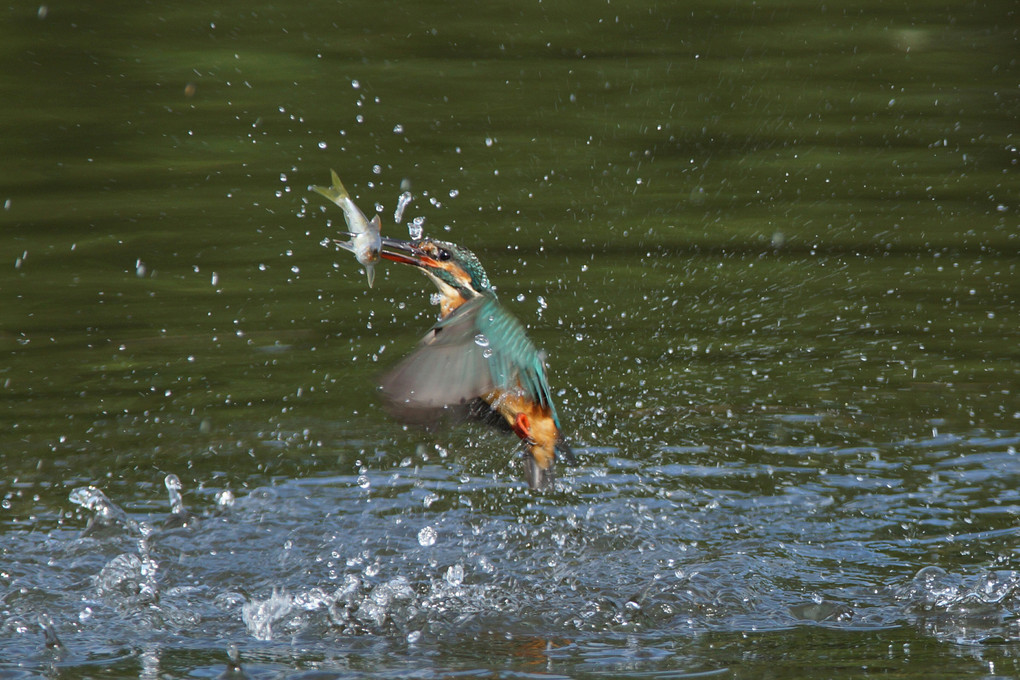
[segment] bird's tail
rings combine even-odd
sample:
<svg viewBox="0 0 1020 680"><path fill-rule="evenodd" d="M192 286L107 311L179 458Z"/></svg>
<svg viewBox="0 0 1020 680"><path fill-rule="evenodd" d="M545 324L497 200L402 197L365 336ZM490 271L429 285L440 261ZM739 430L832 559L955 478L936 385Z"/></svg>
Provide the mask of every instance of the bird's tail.
<svg viewBox="0 0 1020 680"><path fill-rule="evenodd" d="M553 455L549 455L549 448L541 448L538 444L526 445L523 460L524 475L531 489L545 490L552 487L556 477L555 470L556 462L561 461L567 465L575 465L577 461L569 445L561 438L557 437L553 449ZM541 465L540 460L545 462L545 466Z"/></svg>
<svg viewBox="0 0 1020 680"><path fill-rule="evenodd" d="M530 488L538 490L545 490L551 488L555 480L555 468L553 464L549 464L547 468L542 467L530 451L526 451L522 460L523 470L525 478L528 483Z"/></svg>

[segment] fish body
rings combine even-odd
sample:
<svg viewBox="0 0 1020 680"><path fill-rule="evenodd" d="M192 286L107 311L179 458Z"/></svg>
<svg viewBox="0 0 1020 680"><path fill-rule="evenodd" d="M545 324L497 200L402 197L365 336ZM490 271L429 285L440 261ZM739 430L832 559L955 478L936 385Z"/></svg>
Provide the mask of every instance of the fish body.
<svg viewBox="0 0 1020 680"><path fill-rule="evenodd" d="M355 203L343 185L335 171L331 170L332 184L329 188L315 185L310 188L336 204L343 212L350 237L348 241L334 241L339 246L353 253L358 261L365 269L369 287L372 287L374 279L374 266L379 260L382 247L381 234L381 218L377 215L369 220Z"/></svg>

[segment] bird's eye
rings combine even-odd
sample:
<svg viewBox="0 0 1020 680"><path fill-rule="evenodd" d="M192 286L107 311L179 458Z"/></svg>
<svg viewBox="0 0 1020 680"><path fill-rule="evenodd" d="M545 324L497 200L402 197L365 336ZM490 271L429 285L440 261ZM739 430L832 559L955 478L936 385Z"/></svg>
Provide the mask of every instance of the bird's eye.
<svg viewBox="0 0 1020 680"><path fill-rule="evenodd" d="M439 249L437 253L437 259L441 261L446 261L451 258L451 254L448 250L444 249Z"/></svg>

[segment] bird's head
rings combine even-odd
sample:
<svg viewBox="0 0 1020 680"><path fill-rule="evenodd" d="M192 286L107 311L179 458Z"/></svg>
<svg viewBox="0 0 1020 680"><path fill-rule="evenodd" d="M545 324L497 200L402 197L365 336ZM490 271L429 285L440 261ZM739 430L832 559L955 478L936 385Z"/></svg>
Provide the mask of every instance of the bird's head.
<svg viewBox="0 0 1020 680"><path fill-rule="evenodd" d="M481 295L494 295L494 291L486 274L477 257L470 251L453 243L427 238L411 241L403 241L384 237L381 257L392 261L414 266L422 269L436 285L445 305L449 304L455 307L468 300Z"/></svg>

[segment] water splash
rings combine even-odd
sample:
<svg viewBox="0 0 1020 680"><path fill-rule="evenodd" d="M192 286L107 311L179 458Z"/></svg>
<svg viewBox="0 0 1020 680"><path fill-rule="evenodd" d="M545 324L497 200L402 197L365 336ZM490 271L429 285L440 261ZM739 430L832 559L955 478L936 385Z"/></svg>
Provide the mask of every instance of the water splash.
<svg viewBox="0 0 1020 680"><path fill-rule="evenodd" d="M465 573L464 566L461 564L456 564L449 567L446 573L445 578L446 582L451 586L457 587L461 585L464 579Z"/></svg>
<svg viewBox="0 0 1020 680"><path fill-rule="evenodd" d="M314 588L306 592L291 595L284 590L274 588L270 596L264 599L253 599L242 605L242 619L252 636L259 640L267 641L284 636L293 636L308 627L315 619L309 613L329 608L335 599L320 588Z"/></svg>
<svg viewBox="0 0 1020 680"><path fill-rule="evenodd" d="M215 497L217 509L224 510L233 507L236 501L234 494L229 488L218 491Z"/></svg>
<svg viewBox="0 0 1020 680"><path fill-rule="evenodd" d="M1013 614L1020 606L1020 571L987 571L970 577L949 572L938 566L929 566L922 569L906 584L894 590L895 597L917 616L917 623L922 629L936 638L961 644L977 644L992 641L1020 641L1020 623Z"/></svg>
<svg viewBox="0 0 1020 680"><path fill-rule="evenodd" d="M38 618L38 624L43 633L46 647L55 650L63 650L64 646L56 631L51 617L46 613L41 613Z"/></svg>
<svg viewBox="0 0 1020 680"><path fill-rule="evenodd" d="M70 492L68 497L71 502L93 512L96 517L113 521L126 521L126 514L111 502L101 490L93 486L75 488Z"/></svg>
<svg viewBox="0 0 1020 680"><path fill-rule="evenodd" d="M369 628L380 629L394 616L402 612L412 612L411 608L403 606L415 600L415 593L412 589L408 580L404 577L400 576L374 587L367 598L363 599L355 612L355 616L358 621Z"/></svg>
<svg viewBox="0 0 1020 680"><path fill-rule="evenodd" d="M255 639L266 641L273 639L274 635L274 626L278 629L289 629L291 633L301 627L297 619L288 619L295 610L293 598L285 592L281 592L274 589L270 597L263 599L254 599L244 604L242 608L242 619L248 630Z"/></svg>
<svg viewBox="0 0 1020 680"><path fill-rule="evenodd" d="M227 669L217 677L217 680L250 680L251 676L245 672L241 663L241 657L239 648L236 643L231 643L227 645Z"/></svg>
<svg viewBox="0 0 1020 680"><path fill-rule="evenodd" d="M403 220L403 216L406 208L413 200L413 196L410 191L403 191L400 195L394 213L394 222L398 224Z"/></svg>
<svg viewBox="0 0 1020 680"><path fill-rule="evenodd" d="M515 476L477 453L501 444L471 437L442 449L413 443L335 477L284 481L237 494L203 483L206 510L191 532L167 531L139 511L130 515L138 533L70 541L66 548L80 557L68 573L65 560L46 579L87 584L85 589L66 588L66 607L44 604L64 630L115 630L108 639L137 640L139 623L158 634L211 637L221 647L230 639L314 642L357 637L364 643L434 646L474 638L482 632L557 634L577 640L577 648L607 644L646 630L682 635L806 624L839 631L913 623L920 637L975 645L991 641L1020 642L1014 611L1020 610L1020 575L1007 570L1013 534L975 533L983 548L1003 554L998 571L929 568L889 585L888 533L899 529L884 518L914 509L913 496L872 497L871 486L893 480L903 466L887 464L899 454L888 450L879 467L871 449L762 445L754 462L716 444L651 444L647 461L635 460L626 445L577 447L583 466L564 471L561 495L536 497L515 489ZM931 452L940 490L958 474L957 489L971 489L973 478L999 478L1014 461L1016 440L970 440L979 449L971 458ZM24 611L29 596L12 590L3 603L13 612L8 629L23 623L33 633L40 608ZM97 490L84 487L72 494L82 508L113 517L119 509ZM10 555L39 540L37 534L13 532ZM783 427L820 428L827 420L782 417ZM184 508L179 481L167 476L172 508ZM730 492L734 480L754 480L761 490L751 494ZM797 475L811 479L792 492L772 486ZM867 491L839 506L831 498L845 488ZM907 553L919 544L913 534L892 544ZM819 479L813 465L824 456L829 472ZM53 555L59 531L41 549ZM137 537L137 551L114 548ZM818 574L838 574L838 579L819 585ZM641 418L673 418L673 413L655 411ZM363 493L358 480L368 480L374 493ZM235 663L224 677L241 678ZM768 551L756 550L762 539L775 547ZM164 507L157 496L153 511L156 518ZM220 656L210 675L224 670ZM860 511L875 516L861 523Z"/></svg>
<svg viewBox="0 0 1020 680"><path fill-rule="evenodd" d="M413 240L419 240L422 238L425 221L424 217L419 216L414 218L408 225L409 236Z"/></svg>
<svg viewBox="0 0 1020 680"><path fill-rule="evenodd" d="M435 545L437 538L437 531L431 526L427 526L418 531L418 541L421 546L426 547Z"/></svg>
<svg viewBox="0 0 1020 680"><path fill-rule="evenodd" d="M117 555L106 564L94 580L97 593L100 598L107 599L119 604L135 606L157 602L158 590L156 578L158 565L150 558L128 553Z"/></svg>
<svg viewBox="0 0 1020 680"><path fill-rule="evenodd" d="M168 474L165 478L164 483L168 492L171 511L174 515L182 515L188 513L184 506L181 494L182 485L178 477L174 474Z"/></svg>
<svg viewBox="0 0 1020 680"><path fill-rule="evenodd" d="M93 486L75 488L69 493L68 498L71 502L93 513L83 531L83 535L89 535L103 529L115 527L119 525L137 533L139 529L138 524L133 520L119 507L115 504L99 489Z"/></svg>

